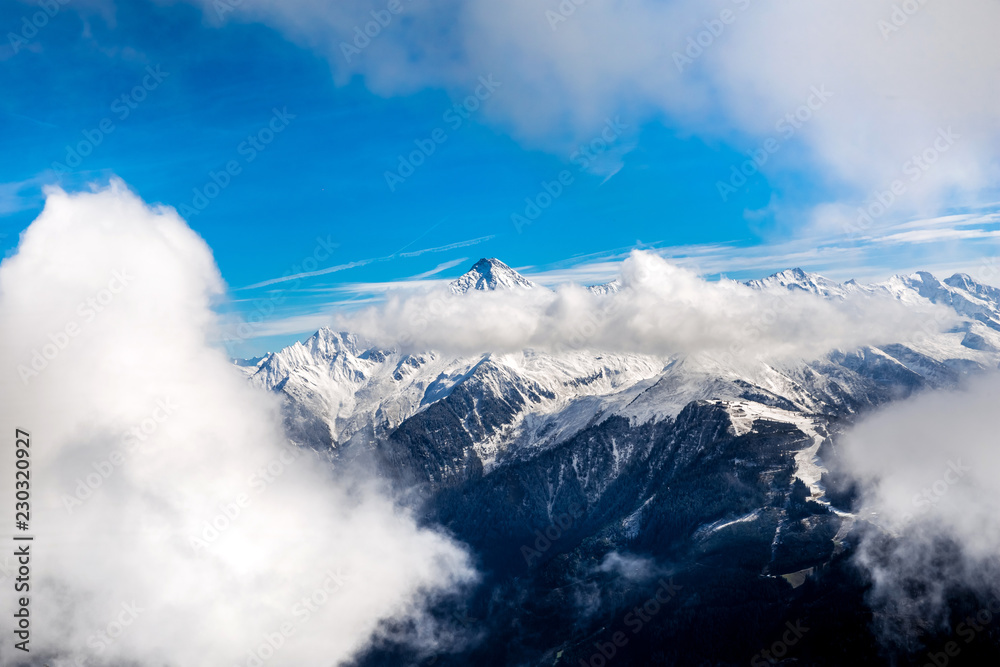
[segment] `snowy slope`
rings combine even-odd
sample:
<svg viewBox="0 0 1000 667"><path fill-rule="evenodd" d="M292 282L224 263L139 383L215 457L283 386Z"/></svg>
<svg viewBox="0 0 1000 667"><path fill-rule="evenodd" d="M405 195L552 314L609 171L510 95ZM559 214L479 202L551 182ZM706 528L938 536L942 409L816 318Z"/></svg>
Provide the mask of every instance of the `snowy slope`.
<svg viewBox="0 0 1000 667"><path fill-rule="evenodd" d="M633 425L674 420L686 406L698 401L720 401L741 407L742 414L768 414L768 419L803 425L805 415L851 415L923 388L955 385L966 373L997 366L1000 361L1000 291L958 274L943 282L923 272L871 285L841 284L794 268L748 284L755 289L802 291L837 300L852 292L888 295L905 304L941 303L961 317L959 325L944 334L919 332L898 344L852 351L833 350L823 359L770 364L760 361L726 362L707 355L665 357L631 354L601 354L580 350L551 354L533 351L454 358L430 351L414 355L380 348L352 334L323 329L305 341L240 366L255 386L284 395L289 425L303 439L318 437L334 449L349 444L373 447L413 417L440 402L456 416L474 454L488 472L504 462L532 458L612 416L624 417ZM478 290L535 288L534 284L497 259L482 259L450 286L455 294ZM613 296L616 282L591 289ZM448 400L458 387L463 396ZM808 475L811 489L816 475Z"/></svg>
<svg viewBox="0 0 1000 667"><path fill-rule="evenodd" d="M744 283L753 288L762 290L773 289L786 289L792 291L802 291L825 297L844 297L851 289L814 273L807 273L798 268L779 272L760 280L752 280Z"/></svg>
<svg viewBox="0 0 1000 667"><path fill-rule="evenodd" d="M449 284L452 293L459 294L466 293L470 291L484 291L500 289L532 289L538 286L528 280L499 260L494 258L483 258L478 261L468 272Z"/></svg>
<svg viewBox="0 0 1000 667"><path fill-rule="evenodd" d="M523 600L552 600L561 619L568 591L607 586L607 575L597 566L632 553L669 566L690 593L707 599L787 583L837 586L812 575L837 568L836 555L853 548L852 530L879 518L856 513L850 481L828 473L837 451L837 433L862 413L925 388L955 386L965 376L1000 364L1000 291L959 274L941 281L926 273L898 276L877 284L839 283L795 269L746 284L758 290L804 292L832 300L859 294L888 296L914 308L938 303L955 316L943 334L937 321L891 345L831 351L817 359L775 361L723 358L706 354L661 356L570 350L551 354L538 351L458 357L431 351L409 354L379 347L353 334L325 329L284 350L238 364L253 385L282 396L289 433L300 443L327 449L332 460L358 460L383 477L428 524L440 525L468 545L497 578L484 589L480 618L502 618L496 652L509 644L509 627L536 626L544 612L533 606L526 618ZM497 289L527 289L532 284L502 263L484 259L451 286L456 294ZM539 560L525 561L524 547L571 515L575 519ZM613 299L619 284L612 282L589 290ZM590 638L602 628L589 626L582 656L592 653ZM545 657L529 664L552 664L551 643L545 642ZM463 656L455 665L483 663ZM573 637L576 626L557 633Z"/></svg>

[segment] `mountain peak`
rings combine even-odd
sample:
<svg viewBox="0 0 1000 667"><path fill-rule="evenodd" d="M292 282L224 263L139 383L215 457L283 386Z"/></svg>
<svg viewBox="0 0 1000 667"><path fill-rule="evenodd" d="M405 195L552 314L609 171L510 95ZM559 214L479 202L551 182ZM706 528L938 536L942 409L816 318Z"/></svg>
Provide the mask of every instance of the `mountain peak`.
<svg viewBox="0 0 1000 667"><path fill-rule="evenodd" d="M592 293L602 295L614 294L620 292L622 288L622 282L617 278L609 282L601 284L588 286L586 289Z"/></svg>
<svg viewBox="0 0 1000 667"><path fill-rule="evenodd" d="M978 298L996 302L1000 302L1000 289L977 281L967 274L963 273L956 273L942 282L950 287L961 290Z"/></svg>
<svg viewBox="0 0 1000 667"><path fill-rule="evenodd" d="M800 267L781 271L773 274L764 279L747 281L745 284L755 289L772 289L777 288L814 293L823 296L841 296L844 290L841 285L818 274L805 272Z"/></svg>
<svg viewBox="0 0 1000 667"><path fill-rule="evenodd" d="M490 291L500 289L510 289L514 288L529 289L536 287L536 285L496 258L482 258L472 266L468 272L450 283L452 293L459 294L474 291Z"/></svg>

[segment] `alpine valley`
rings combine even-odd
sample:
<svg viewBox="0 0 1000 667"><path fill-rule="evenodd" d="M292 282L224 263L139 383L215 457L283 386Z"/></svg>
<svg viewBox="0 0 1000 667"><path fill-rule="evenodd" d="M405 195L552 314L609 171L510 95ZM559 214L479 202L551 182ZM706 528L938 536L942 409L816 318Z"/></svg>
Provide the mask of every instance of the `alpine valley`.
<svg viewBox="0 0 1000 667"><path fill-rule="evenodd" d="M860 508L857 485L838 468L838 435L878 407L929 389L957 387L968 377L1000 364L1000 291L959 273L943 280L922 272L868 285L835 282L794 268L745 285L765 294L807 293L828 301L875 293L912 307L936 304L952 310L958 323L876 347L831 350L816 358L778 362L698 353L662 356L574 349L460 356L375 345L353 333L324 329L284 350L236 363L252 385L281 396L287 431L296 444L322 451L335 468L372 470L411 512L466 544L475 557L482 579L467 595L438 600L433 613L435 628L387 624L378 643L356 659L358 665L768 665L926 664L927 647L946 640L947 630L928 626L919 644L892 647L879 640L866 594L872 583L853 557L861 536L873 530L890 542L894 533ZM450 285L451 299L489 290L545 290L496 259L483 259ZM963 647L962 664L1000 664L1000 640ZM592 292L613 299L622 287L617 281L589 288Z"/></svg>

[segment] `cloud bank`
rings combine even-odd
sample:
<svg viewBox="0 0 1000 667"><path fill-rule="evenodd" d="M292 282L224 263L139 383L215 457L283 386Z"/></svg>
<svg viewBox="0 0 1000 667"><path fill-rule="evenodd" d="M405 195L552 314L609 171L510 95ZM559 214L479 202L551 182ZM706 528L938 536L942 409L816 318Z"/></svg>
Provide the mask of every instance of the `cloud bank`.
<svg viewBox="0 0 1000 667"><path fill-rule="evenodd" d="M415 294L411 291L389 295L383 304L336 318L336 326L390 347L400 345L409 350L441 350L457 354L521 351L528 348L544 351L575 349L666 355L707 353L741 359L815 359L833 350L903 341L930 326L938 330L953 320L937 306L924 308L905 307L893 300L858 294L838 302L809 294L779 290L757 291L735 281L710 282L651 253L635 251L623 262L618 293L596 294L571 283L557 289L509 290L451 295L445 287Z"/></svg>
<svg viewBox="0 0 1000 667"><path fill-rule="evenodd" d="M920 0L822 0L806 3L767 3L756 0L630 0L623 2L568 0L469 0L317 3L310 0L244 0L230 11L219 11L215 0L190 0L203 6L207 19L218 22L260 21L278 28L291 39L328 57L339 82L360 74L374 92L385 95L407 94L429 86L447 89L458 98L470 94L478 76L492 73L504 86L484 107L484 116L527 143L562 150L597 137L606 118L620 114L637 128L645 121L662 120L681 131L757 153L771 137L781 146L760 166L766 174L781 174L787 169L813 168L818 178L847 187L844 198L852 207L822 207L817 223L838 228L855 221L857 204L867 206L899 180L903 187L889 206L894 212L930 212L947 200L969 204L978 192L996 182L1000 111L990 85L1000 64L993 33L1000 20L1000 6L990 0L945 3ZM941 132L955 138L942 152ZM822 102L813 94L825 89Z"/></svg>
<svg viewBox="0 0 1000 667"><path fill-rule="evenodd" d="M209 249L170 208L149 208L118 181L105 190L73 195L50 190L43 214L23 233L17 252L0 265L0 357L2 361L0 423L11 439L17 427L31 432L32 636L31 653L53 666L126 664L194 666L339 664L367 644L383 619L408 619L426 632L425 605L434 597L459 590L476 578L465 550L442 534L422 527L363 480L347 481L310 451L295 448L285 439L276 400L249 388L221 351L207 343L218 334L212 307L224 288ZM2 475L0 496L13 499L13 474ZM3 635L10 641L12 610L3 609ZM5 447L3 470L14 471L13 447Z"/></svg>
<svg viewBox="0 0 1000 667"><path fill-rule="evenodd" d="M919 630L935 624L948 625L946 600L958 591L971 590L984 599L1000 595L1000 556L1000 449L996 444L996 398L1000 393L1000 378L995 373L956 391L930 392L882 410L853 429L844 440L844 462L864 484L863 512L875 512L873 520L897 537L889 542L870 532L860 550L858 562L870 572L874 583L870 601L880 614L881 630L894 641L912 642Z"/></svg>

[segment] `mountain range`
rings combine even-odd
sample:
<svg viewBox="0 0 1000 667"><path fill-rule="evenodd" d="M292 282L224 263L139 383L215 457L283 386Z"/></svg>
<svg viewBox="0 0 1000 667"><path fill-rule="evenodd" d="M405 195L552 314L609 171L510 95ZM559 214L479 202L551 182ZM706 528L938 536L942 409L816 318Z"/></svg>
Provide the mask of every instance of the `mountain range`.
<svg viewBox="0 0 1000 667"><path fill-rule="evenodd" d="M295 443L325 452L332 464L372 469L419 517L464 541L479 561L484 581L466 600L442 600L436 613L456 641L438 653L414 656L392 628L357 664L595 665L607 663L610 640L615 664L747 665L797 618L814 631L795 648L794 664L885 664L886 655L871 631L864 595L869 582L849 563L861 530L879 530L877 519L857 512L857 488L837 467L838 435L872 409L926 389L947 388L1000 363L1000 291L959 273L941 281L925 271L873 284L839 283L796 268L744 284L763 293L805 292L832 301L859 294L886 296L905 305L937 304L953 311L958 322L943 332L931 329L884 346L830 351L818 358L778 361L724 358L708 354L658 355L570 350L455 356L431 350L413 353L380 346L349 332L322 329L301 343L238 365L252 385L281 396L287 430ZM477 290L545 290L496 259L482 259L448 287L457 298ZM665 580L679 591L620 646L609 639L628 626L628 611L648 600ZM615 295L620 281L588 288L596 294ZM914 657L904 651L890 657L904 665Z"/></svg>

